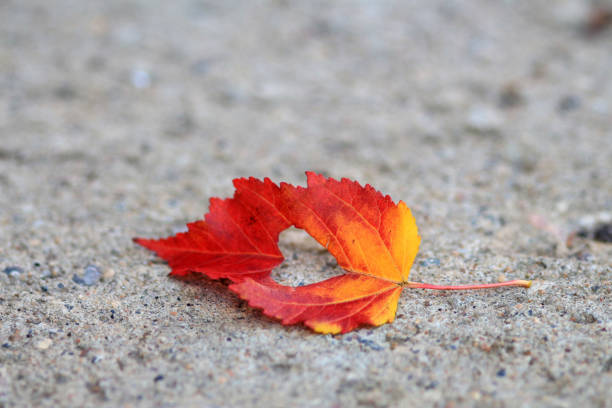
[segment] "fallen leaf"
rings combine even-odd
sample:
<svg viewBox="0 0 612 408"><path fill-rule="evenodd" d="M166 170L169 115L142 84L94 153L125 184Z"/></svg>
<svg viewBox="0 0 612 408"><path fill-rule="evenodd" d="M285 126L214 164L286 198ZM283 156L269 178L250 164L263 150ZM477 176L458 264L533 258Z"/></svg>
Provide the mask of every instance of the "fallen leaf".
<svg viewBox="0 0 612 408"><path fill-rule="evenodd" d="M233 198L222 200L215 198L210 199L209 213L202 220L187 224L188 231L168 238L156 240L135 238L135 242L156 252L159 256L167 261L172 270L171 275L183 276L190 272L201 272L213 279L227 278L237 283L248 277L255 278L267 276L284 258L278 246L278 234L291 225L278 208L280 200L280 188L267 178L262 181L252 178L234 180L235 192Z"/></svg>
<svg viewBox="0 0 612 408"><path fill-rule="evenodd" d="M284 213L297 228L303 229L329 250L340 266L348 271L398 283L406 280L419 247L420 241L415 220L406 204L401 201L396 206L389 196L384 196L369 185L363 187L356 182L345 179L338 181L308 172L308 188L297 187L281 182L282 208Z"/></svg>
<svg viewBox="0 0 612 408"><path fill-rule="evenodd" d="M354 329L361 325L370 325L377 326L394 320L400 294L403 287L395 283L358 274L345 274L317 283L300 287L289 287L278 284L269 277L261 280L248 279L238 284L230 285L230 289L238 293L240 297L248 301L251 306L263 309L264 314L279 319L286 325L302 323L319 333L345 333Z"/></svg>
<svg viewBox="0 0 612 408"><path fill-rule="evenodd" d="M529 286L531 282L522 280L480 285L454 286L440 286L408 281L408 277L420 243L415 219L404 202L395 203L369 185L363 186L349 179L335 180L307 171L308 185L301 188L282 182L279 187L268 179L261 181L253 178L233 180L236 190L233 198L224 200L211 199L210 210L204 220L188 224L188 232L160 240L136 238L136 242L154 251L168 262L174 275L184 275L189 272L200 272L213 279L228 278L234 283L228 287L254 307L261 308L264 314L279 319L286 325L302 323L319 333L345 333L363 325L377 326L394 320L402 287L449 290L473 289L506 286ZM346 274L302 287L291 287L278 284L269 276L273 268L284 260L278 246L278 234L291 225L305 230L333 255Z"/></svg>

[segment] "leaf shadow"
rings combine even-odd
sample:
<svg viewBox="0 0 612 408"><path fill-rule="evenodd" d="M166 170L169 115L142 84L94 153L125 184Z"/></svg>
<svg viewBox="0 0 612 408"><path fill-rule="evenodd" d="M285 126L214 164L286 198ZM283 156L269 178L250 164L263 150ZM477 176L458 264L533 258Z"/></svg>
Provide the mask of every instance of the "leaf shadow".
<svg viewBox="0 0 612 408"><path fill-rule="evenodd" d="M172 279L182 283L186 286L195 287L211 296L219 299L224 302L230 307L235 308L235 315L227 318L234 320L250 320L255 324L258 322L268 328L272 329L279 326L279 321L262 313L261 309L249 306L247 301L239 298L236 294L227 289L232 282L228 279L222 279L218 280L212 279L203 274L195 272L190 272L182 276L168 275ZM299 331L305 334L315 336L317 335L304 325L297 324L280 327L287 331Z"/></svg>

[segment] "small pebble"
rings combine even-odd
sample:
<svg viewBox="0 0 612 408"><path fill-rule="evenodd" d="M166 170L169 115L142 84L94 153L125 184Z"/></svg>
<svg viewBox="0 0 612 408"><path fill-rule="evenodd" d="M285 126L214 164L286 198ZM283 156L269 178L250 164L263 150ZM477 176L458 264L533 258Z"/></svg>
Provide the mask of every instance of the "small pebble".
<svg viewBox="0 0 612 408"><path fill-rule="evenodd" d="M502 108L512 108L520 105L525 101L518 87L515 84L511 83L503 87L500 93L499 98L499 106Z"/></svg>
<svg viewBox="0 0 612 408"><path fill-rule="evenodd" d="M66 83L61 85L53 90L53 93L56 98L63 100L70 100L74 99L77 95L76 90L71 84Z"/></svg>
<svg viewBox="0 0 612 408"><path fill-rule="evenodd" d="M594 231L594 238L596 241L605 242L612 242L612 223L608 223L610 224L603 224L597 227Z"/></svg>
<svg viewBox="0 0 612 408"><path fill-rule="evenodd" d="M45 350L49 348L51 346L53 342L50 338L47 338L42 340L36 344L36 347L41 350Z"/></svg>
<svg viewBox="0 0 612 408"><path fill-rule="evenodd" d="M580 105L580 101L578 97L572 95L568 95L563 97L559 100L557 107L558 111L563 112L568 112L577 109Z"/></svg>
<svg viewBox="0 0 612 408"><path fill-rule="evenodd" d="M609 3L606 7L605 2L593 2L589 15L585 20L583 28L586 34L591 35L599 34L612 25L612 7Z"/></svg>
<svg viewBox="0 0 612 408"><path fill-rule="evenodd" d="M437 258L428 258L420 262L419 265L424 267L435 266L440 266L441 263L439 259Z"/></svg>
<svg viewBox="0 0 612 408"><path fill-rule="evenodd" d="M76 283L82 285L88 286L92 286L98 282L102 275L101 271L97 266L93 265L88 265L85 269L83 276L81 277L74 273L72 280Z"/></svg>
<svg viewBox="0 0 612 408"><path fill-rule="evenodd" d="M467 120L466 127L470 130L481 133L493 133L499 131L502 124L502 119L496 111L492 109L484 107L478 107L472 109L469 113Z"/></svg>
<svg viewBox="0 0 612 408"><path fill-rule="evenodd" d="M102 278L105 280L109 280L113 278L115 274L115 273L114 269L110 268L106 268L103 273Z"/></svg>
<svg viewBox="0 0 612 408"><path fill-rule="evenodd" d="M612 357L611 357L604 363L603 367L603 371L606 372L611 372L612 370Z"/></svg>
<svg viewBox="0 0 612 408"><path fill-rule="evenodd" d="M23 269L17 266L11 266L4 268L3 272L9 276L14 277L18 277L22 272L23 274Z"/></svg>
<svg viewBox="0 0 612 408"><path fill-rule="evenodd" d="M210 60L206 59L199 59L201 60L197 60L193 65L192 63L191 69L194 74L201 75L205 75L210 70L211 62Z"/></svg>
<svg viewBox="0 0 612 408"><path fill-rule="evenodd" d="M384 349L384 348L375 342L371 340L362 338L363 337L357 336L356 338L359 343L364 345L372 349L372 350L379 351Z"/></svg>
<svg viewBox="0 0 612 408"><path fill-rule="evenodd" d="M28 241L28 245L31 247L37 247L41 245L41 241L38 239L31 239Z"/></svg>
<svg viewBox="0 0 612 408"><path fill-rule="evenodd" d="M588 252L584 251L579 251L579 252L575 254L575 256L578 260L583 261L593 261L594 259L593 255Z"/></svg>
<svg viewBox="0 0 612 408"><path fill-rule="evenodd" d="M131 73L131 82L134 87L140 89L148 88L151 84L151 77L148 71L141 69L133 69Z"/></svg>
<svg viewBox="0 0 612 408"><path fill-rule="evenodd" d="M428 390L435 389L437 387L438 383L437 381L433 381L424 387L426 388L424 389Z"/></svg>

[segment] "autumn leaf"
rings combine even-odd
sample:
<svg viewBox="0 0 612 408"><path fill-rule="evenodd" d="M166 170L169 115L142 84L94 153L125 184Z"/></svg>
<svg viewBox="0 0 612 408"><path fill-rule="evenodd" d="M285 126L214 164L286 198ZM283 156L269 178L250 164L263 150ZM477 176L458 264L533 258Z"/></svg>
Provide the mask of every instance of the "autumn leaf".
<svg viewBox="0 0 612 408"><path fill-rule="evenodd" d="M210 199L209 213L202 220L187 224L188 231L168 238L156 240L135 238L135 242L156 252L159 256L167 261L172 270L171 275L183 276L189 272L201 272L213 279L229 279L234 282L239 282L247 277L255 278L268 276L273 268L282 263L284 258L278 246L278 234L291 225L278 208L281 199L279 187L267 178L262 181L252 178L234 180L235 193L233 198L222 200L215 198Z"/></svg>
<svg viewBox="0 0 612 408"><path fill-rule="evenodd" d="M238 284L230 285L230 289L238 293L240 297L248 301L251 306L263 309L264 314L281 320L283 324L288 325L302 322L307 326L320 333L345 333L363 325L371 325L376 326L393 321L402 287L395 283L362 275L350 273L335 277L313 284L300 287L290 287L277 284L270 277L259 280L248 279Z"/></svg>
<svg viewBox="0 0 612 408"><path fill-rule="evenodd" d="M188 232L160 240L134 239L138 243L154 251L168 261L174 275L183 275L190 271L203 273L212 279L226 278L234 282L228 287L254 307L261 308L264 314L281 320L284 325L302 323L320 333L345 333L363 325L376 326L393 321L403 287L453 290L506 286L530 286L530 281L512 281L493 284L458 286L440 286L408 281L408 277L420 243L417 226L409 208L401 201L397 204L368 185L364 186L348 179L336 180L307 171L308 187L297 187L283 182L278 187L268 179L261 181L252 178L234 180L236 191L233 198L224 200L211 199L210 210L203 220L188 225ZM284 260L278 246L278 233L292 225L305 230L333 255L346 274L302 287L281 286L269 276L272 269Z"/></svg>
<svg viewBox="0 0 612 408"><path fill-rule="evenodd" d="M407 279L420 243L416 223L409 208L401 201L396 206L389 196L384 196L369 185L363 187L356 182L345 179L338 181L308 172L308 188L297 187L281 182L282 209L295 227L303 229L329 250L340 266L348 271L398 283Z"/></svg>

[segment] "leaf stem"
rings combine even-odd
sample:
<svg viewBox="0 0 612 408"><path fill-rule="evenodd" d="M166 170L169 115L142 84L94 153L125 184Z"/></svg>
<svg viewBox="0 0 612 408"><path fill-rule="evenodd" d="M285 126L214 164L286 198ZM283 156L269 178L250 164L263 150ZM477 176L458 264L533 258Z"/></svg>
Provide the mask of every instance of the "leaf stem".
<svg viewBox="0 0 612 408"><path fill-rule="evenodd" d="M463 285L454 286L438 285L416 282L411 282L409 281L404 284L405 287L419 289L447 290L466 290L479 289L494 288L508 286L515 286L529 288L533 282L529 280L513 280L503 282L487 284Z"/></svg>

